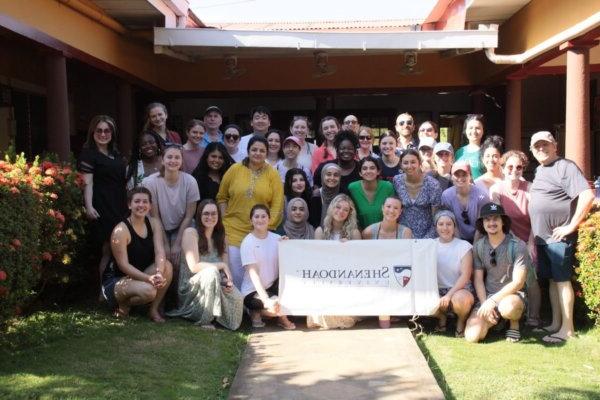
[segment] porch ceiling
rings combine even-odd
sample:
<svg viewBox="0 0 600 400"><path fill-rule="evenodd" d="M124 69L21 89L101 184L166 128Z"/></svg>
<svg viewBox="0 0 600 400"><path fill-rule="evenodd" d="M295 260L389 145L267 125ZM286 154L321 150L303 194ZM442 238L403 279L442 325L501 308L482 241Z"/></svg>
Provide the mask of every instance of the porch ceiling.
<svg viewBox="0 0 600 400"><path fill-rule="evenodd" d="M126 27L131 30L146 29L150 27L163 25L164 15L147 0L91 0L96 6Z"/></svg>
<svg viewBox="0 0 600 400"><path fill-rule="evenodd" d="M424 31L385 33L346 33L279 31L244 31L209 29L188 29L154 28L155 52L173 55L173 52L191 60L201 58L221 58L226 55L232 55L240 57L310 56L319 51L326 51L328 55L395 54L402 51L411 50L422 52L436 52L451 49L467 49L496 48L498 39L496 30L432 31Z"/></svg>

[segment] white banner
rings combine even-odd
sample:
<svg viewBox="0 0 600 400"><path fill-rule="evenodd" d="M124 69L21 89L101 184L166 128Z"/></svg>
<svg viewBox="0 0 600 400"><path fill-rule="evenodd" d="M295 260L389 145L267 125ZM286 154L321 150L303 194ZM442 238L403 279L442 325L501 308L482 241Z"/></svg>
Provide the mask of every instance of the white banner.
<svg viewBox="0 0 600 400"><path fill-rule="evenodd" d="M430 239L412 240L359 240L346 242L317 240L287 240L279 242L279 298L284 313L288 315L337 315L342 316L411 315L431 315L436 311L438 304L436 242Z"/></svg>

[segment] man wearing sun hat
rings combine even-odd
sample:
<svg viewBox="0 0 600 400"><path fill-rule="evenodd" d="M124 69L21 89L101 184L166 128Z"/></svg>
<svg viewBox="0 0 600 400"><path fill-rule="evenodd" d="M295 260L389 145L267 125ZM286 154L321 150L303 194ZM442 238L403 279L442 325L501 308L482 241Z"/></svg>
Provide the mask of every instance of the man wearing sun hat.
<svg viewBox="0 0 600 400"><path fill-rule="evenodd" d="M540 131L533 135L530 142L530 149L539 164L530 191L531 197L528 208L538 256L539 277L549 279L552 311L552 324L539 330L548 333L542 340L547 343L560 343L574 336L573 314L574 296L571 280L575 258L577 227L584 219L592 205L594 194L582 172L575 163L558 156L556 139L547 131Z"/></svg>
<svg viewBox="0 0 600 400"><path fill-rule="evenodd" d="M519 321L525 309L525 296L523 290L527 276L527 269L531 262L524 242L510 233L511 221L501 206L494 203L487 203L482 208L476 223L477 230L483 236L473 245L474 285L478 302L467 321L465 331L465 339L470 342L477 342L485 338L490 328L498 324L502 318L509 321L509 327L506 332L506 340L510 342L516 342L520 340Z"/></svg>

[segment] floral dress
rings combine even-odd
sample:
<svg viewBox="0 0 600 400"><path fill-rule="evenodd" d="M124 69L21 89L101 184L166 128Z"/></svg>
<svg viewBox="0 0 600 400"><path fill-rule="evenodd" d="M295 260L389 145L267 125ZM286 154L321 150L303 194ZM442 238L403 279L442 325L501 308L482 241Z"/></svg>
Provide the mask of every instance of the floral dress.
<svg viewBox="0 0 600 400"><path fill-rule="evenodd" d="M423 184L421 190L418 194L415 199L410 197L406 184L406 178L405 174L394 176L394 187L402 202L402 213L400 219L401 224L408 227L412 230L414 239L435 238L435 228L433 224L433 216L432 207L440 207L442 191L437 180L429 175L423 176Z"/></svg>
<svg viewBox="0 0 600 400"><path fill-rule="evenodd" d="M169 317L180 317L194 321L197 325L205 325L210 323L214 320L226 328L236 330L241 324L243 313L243 299L237 288L233 287L231 292L227 293L222 290L220 271L216 268L205 268L194 274L188 267L184 259L180 265L179 271L178 296L178 308L166 313ZM222 261L221 257L214 250L199 257L201 262L217 263Z"/></svg>

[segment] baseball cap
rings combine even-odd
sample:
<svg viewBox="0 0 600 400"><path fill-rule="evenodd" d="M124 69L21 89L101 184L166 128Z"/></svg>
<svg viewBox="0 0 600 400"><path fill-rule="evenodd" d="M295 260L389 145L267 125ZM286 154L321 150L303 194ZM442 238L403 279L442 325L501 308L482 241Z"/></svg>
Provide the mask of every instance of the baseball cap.
<svg viewBox="0 0 600 400"><path fill-rule="evenodd" d="M285 140L284 138L283 145L284 145L288 142L292 141L300 147L302 147L300 141L297 137L293 136L288 136Z"/></svg>
<svg viewBox="0 0 600 400"><path fill-rule="evenodd" d="M433 150L436 144L436 140L431 137L424 137L420 139L418 147L419 151L422 147L428 147L432 149Z"/></svg>
<svg viewBox="0 0 600 400"><path fill-rule="evenodd" d="M217 106L216 106L212 105L214 106L209 106L204 112L204 116L205 116L209 113L214 111L215 112L216 112L222 116L223 114L222 110Z"/></svg>
<svg viewBox="0 0 600 400"><path fill-rule="evenodd" d="M481 208L480 212L479 217L476 222L476 229L480 231L481 234L485 233L483 226L483 219L489 216L494 216L496 215L501 217L503 222L503 228L505 233L509 232L511 227L511 220L509 216L505 212L502 206L495 203L491 202L486 204Z"/></svg>
<svg viewBox="0 0 600 400"><path fill-rule="evenodd" d="M451 172L453 176L454 174L454 173L460 170L461 170L469 174L471 174L471 168L469 164L463 161L459 161L455 163L454 162Z"/></svg>
<svg viewBox="0 0 600 400"><path fill-rule="evenodd" d="M436 144L434 148L434 154L437 154L438 152L445 151L449 152L452 154L454 154L454 150L452 145L450 143L446 142L440 142Z"/></svg>
<svg viewBox="0 0 600 400"><path fill-rule="evenodd" d="M557 143L553 135L548 131L539 131L534 134L531 138L530 142L530 146L534 146L537 142L541 141L545 141L553 143Z"/></svg>

